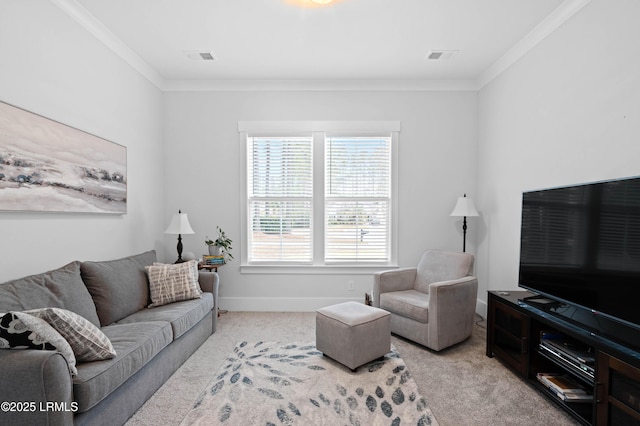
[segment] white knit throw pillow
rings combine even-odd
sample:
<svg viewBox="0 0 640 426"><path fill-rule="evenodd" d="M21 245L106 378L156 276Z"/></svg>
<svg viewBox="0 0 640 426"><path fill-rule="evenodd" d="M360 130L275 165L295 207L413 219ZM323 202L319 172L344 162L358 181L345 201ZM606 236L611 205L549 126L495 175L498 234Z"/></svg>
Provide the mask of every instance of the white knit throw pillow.
<svg viewBox="0 0 640 426"><path fill-rule="evenodd" d="M199 284L198 279L197 261L192 260L187 262L176 264L156 264L145 267L149 278L149 285L151 301L150 308L160 306L179 301L200 298L202 294Z"/></svg>

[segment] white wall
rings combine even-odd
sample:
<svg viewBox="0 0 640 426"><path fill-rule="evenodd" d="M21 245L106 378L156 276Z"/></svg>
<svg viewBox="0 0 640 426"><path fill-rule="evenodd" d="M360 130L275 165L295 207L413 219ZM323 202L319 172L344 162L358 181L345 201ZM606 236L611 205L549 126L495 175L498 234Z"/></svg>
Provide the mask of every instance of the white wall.
<svg viewBox="0 0 640 426"><path fill-rule="evenodd" d="M243 244L240 240L240 145L237 129L238 120L399 120L401 124L399 151L400 192L399 197L399 266L416 266L423 249L430 248L461 250L462 241L460 221L449 216L457 198L465 192L474 197L476 171L477 101L476 92L293 92L195 92L165 93L166 176L164 220L167 224L171 215L179 209L187 213L196 234L183 237L184 249L200 255L205 252L204 237L215 235L216 225L220 225L234 241L234 253L239 260ZM243 274L239 273L239 261L235 260L221 269L221 307L233 310L311 310L327 304L351 299L362 300L372 286L372 275L265 275ZM176 258L175 236L166 237L165 258ZM474 230L471 222L467 250L473 252L475 247ZM355 281L355 291L349 292L346 285L348 280Z"/></svg>
<svg viewBox="0 0 640 426"><path fill-rule="evenodd" d="M155 247L161 260L175 258L175 237L161 234L172 213L181 208L189 214L197 235L184 237L185 251L204 252L203 235L214 233L218 224L236 239L236 253L240 251L239 144L236 130L238 120L400 120L400 266L414 265L424 247L460 250L460 221L447 217L457 197L464 192L475 198L482 217L470 219L469 252L477 252L476 270L480 283L479 299L486 301L486 289L516 289L519 245L520 197L524 190L628 176L640 175L640 68L639 27L640 5L636 0L594 0L480 92L259 92L162 93L47 0L5 0L0 3L0 100L122 144L128 148L128 213L123 216L0 212L0 282L53 268L75 259L111 259ZM307 275L240 275L237 261L221 269L223 305L231 309L306 310L328 301L360 298L371 287L371 276ZM346 292L346 280L355 280L356 292Z"/></svg>
<svg viewBox="0 0 640 426"><path fill-rule="evenodd" d="M116 258L154 248L160 251L164 226L163 207L162 93L158 90L48 0L3 0L0 4L0 100L112 141L127 147L128 165L128 211L126 215L19 213L0 212L0 282L56 268L72 260L103 260Z"/></svg>
<svg viewBox="0 0 640 426"><path fill-rule="evenodd" d="M640 2L633 0L594 0L517 63L479 93L478 207L482 212L483 234L479 235L477 268L480 286L479 297L486 303L486 290L517 289L521 203L522 191L615 178L640 175L640 24Z"/></svg>

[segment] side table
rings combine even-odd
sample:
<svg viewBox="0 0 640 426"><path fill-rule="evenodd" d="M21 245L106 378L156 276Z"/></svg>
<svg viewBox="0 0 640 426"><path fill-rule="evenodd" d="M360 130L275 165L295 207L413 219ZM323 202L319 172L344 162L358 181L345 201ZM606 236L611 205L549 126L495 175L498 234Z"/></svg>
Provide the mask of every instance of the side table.
<svg viewBox="0 0 640 426"><path fill-rule="evenodd" d="M198 265L198 269L204 269L210 271L218 272L218 267L221 267L225 265L226 263L211 265L206 265L202 263L199 263Z"/></svg>

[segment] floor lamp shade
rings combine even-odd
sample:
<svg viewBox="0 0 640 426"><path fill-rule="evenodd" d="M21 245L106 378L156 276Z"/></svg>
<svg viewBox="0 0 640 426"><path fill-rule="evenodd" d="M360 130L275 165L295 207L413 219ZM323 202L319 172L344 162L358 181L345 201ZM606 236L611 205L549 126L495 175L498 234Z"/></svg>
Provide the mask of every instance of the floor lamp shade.
<svg viewBox="0 0 640 426"><path fill-rule="evenodd" d="M181 234L195 234L189 222L187 214L180 211L177 214L173 216L171 221L169 225L164 232L167 234L178 234L178 242L177 246L178 258L175 263L180 263L184 261L182 258L182 253L183 247Z"/></svg>
<svg viewBox="0 0 640 426"><path fill-rule="evenodd" d="M466 217L475 217L480 216L476 208L472 199L467 197L465 193L463 197L459 197L455 206L453 210L450 215L454 217L463 217L463 252L467 251L466 250L466 238L467 224Z"/></svg>

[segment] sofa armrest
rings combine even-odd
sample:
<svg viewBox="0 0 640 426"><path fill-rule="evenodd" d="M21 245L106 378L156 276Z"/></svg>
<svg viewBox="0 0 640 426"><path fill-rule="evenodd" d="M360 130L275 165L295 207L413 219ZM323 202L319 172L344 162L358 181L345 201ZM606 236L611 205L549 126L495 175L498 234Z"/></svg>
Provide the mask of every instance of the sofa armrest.
<svg viewBox="0 0 640 426"><path fill-rule="evenodd" d="M415 281L417 272L417 268L402 268L398 269L388 270L374 273L374 284L372 302L373 306L378 307L380 306L380 294L388 292L397 291L408 290L413 288Z"/></svg>
<svg viewBox="0 0 640 426"><path fill-rule="evenodd" d="M429 287L429 347L436 350L450 346L454 342L459 342L471 334L474 320L477 297L478 282L476 277L471 275L458 279L432 283Z"/></svg>
<svg viewBox="0 0 640 426"><path fill-rule="evenodd" d="M201 288L204 292L208 292L213 294L214 303L213 314L213 332L215 332L217 328L217 324L219 305L218 297L219 287L219 277L217 272L201 270L199 272L199 283Z"/></svg>
<svg viewBox="0 0 640 426"><path fill-rule="evenodd" d="M0 424L23 425L49 424L54 425L73 425L73 415L78 406L73 400L72 381L66 361L60 353L54 351L36 350L0 350L0 402L21 402L23 410L0 411Z"/></svg>

